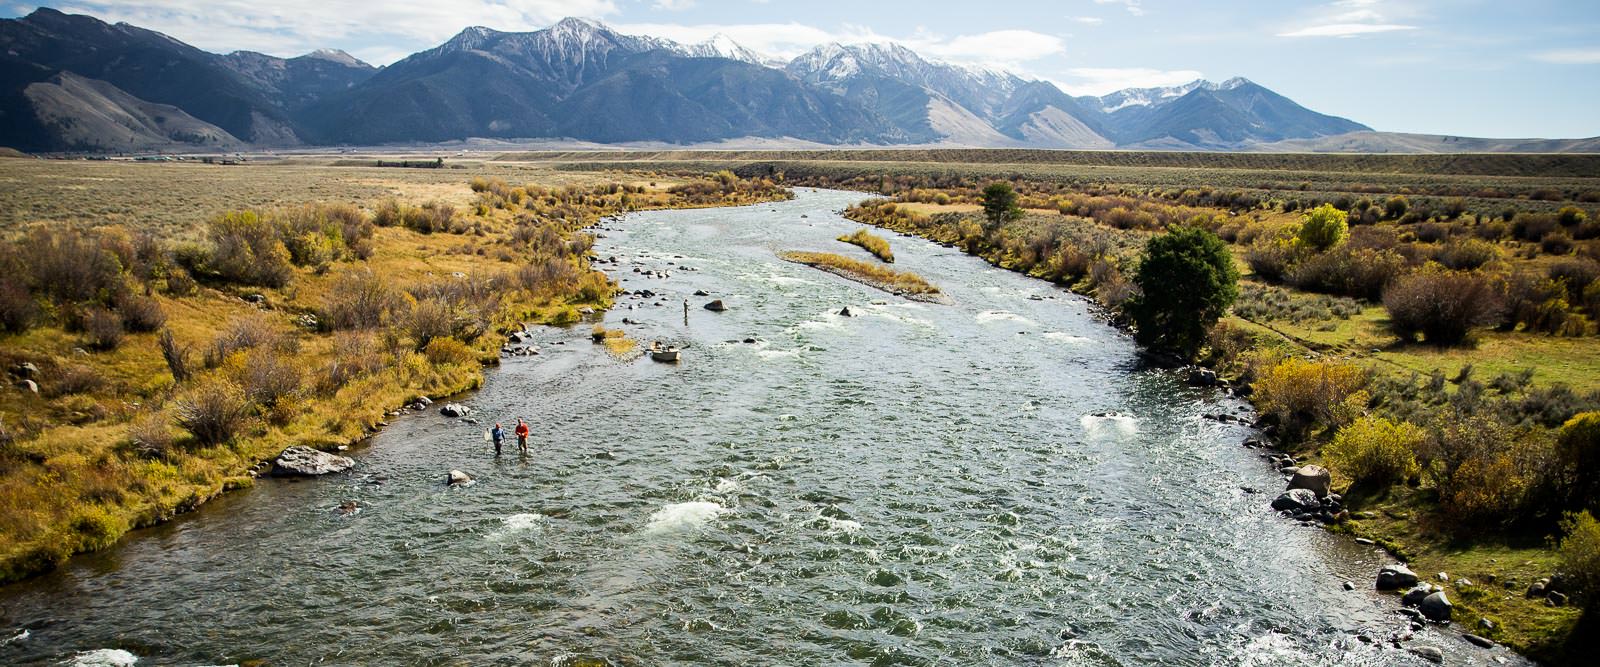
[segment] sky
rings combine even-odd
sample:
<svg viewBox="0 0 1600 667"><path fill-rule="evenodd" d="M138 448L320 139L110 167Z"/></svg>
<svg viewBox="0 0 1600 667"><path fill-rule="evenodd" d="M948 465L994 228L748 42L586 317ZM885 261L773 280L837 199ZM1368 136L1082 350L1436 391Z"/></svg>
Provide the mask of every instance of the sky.
<svg viewBox="0 0 1600 667"><path fill-rule="evenodd" d="M1006 0L976 3L883 0L64 0L54 8L154 29L210 51L250 50L287 57L322 48L339 48L378 66L443 42L467 26L480 25L504 31L536 30L569 15L596 19L621 32L693 42L721 33L760 53L786 59L825 42L897 42L933 59L1007 69L1028 78L1050 80L1071 94L1102 94L1126 87L1174 85L1197 79L1249 78L1316 111L1350 118L1379 130L1488 137L1600 137L1600 0ZM0 0L0 16L23 16L39 5Z"/></svg>

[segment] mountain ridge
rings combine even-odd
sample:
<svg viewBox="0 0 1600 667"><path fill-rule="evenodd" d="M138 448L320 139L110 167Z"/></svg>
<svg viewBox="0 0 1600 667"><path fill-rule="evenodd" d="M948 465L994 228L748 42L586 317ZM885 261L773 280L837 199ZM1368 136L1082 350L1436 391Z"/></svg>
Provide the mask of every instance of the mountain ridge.
<svg viewBox="0 0 1600 667"><path fill-rule="evenodd" d="M147 29L41 7L25 17L0 20L0 145L43 151L175 146L264 146L409 144L469 140L616 143L714 144L741 141L874 146L921 145L1063 149L1252 150L1435 150L1451 142L1387 136L1355 121L1318 113L1244 77L1074 97L1047 81L998 70L940 62L897 43L823 44L785 62L775 61L720 33L695 44L619 32L597 21L567 17L542 30L508 33L477 25L385 67L374 67L340 50L321 49L287 59L248 51L213 54ZM1519 146L1584 149L1585 141L1477 140L1456 145Z"/></svg>

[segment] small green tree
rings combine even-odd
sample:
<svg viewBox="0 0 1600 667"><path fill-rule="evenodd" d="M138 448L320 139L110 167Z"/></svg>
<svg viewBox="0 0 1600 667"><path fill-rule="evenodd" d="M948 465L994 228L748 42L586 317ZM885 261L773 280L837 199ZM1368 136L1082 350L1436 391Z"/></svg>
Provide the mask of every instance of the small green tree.
<svg viewBox="0 0 1600 667"><path fill-rule="evenodd" d="M1023 216L1023 212L1018 203L1018 196L1010 184L1002 182L995 182L987 186L983 192L983 209L985 217L991 226L998 226L1005 222L1016 220Z"/></svg>
<svg viewBox="0 0 1600 667"><path fill-rule="evenodd" d="M1344 241L1348 234L1347 214L1330 204L1323 204L1304 216L1296 238L1297 244L1320 252L1335 247Z"/></svg>
<svg viewBox="0 0 1600 667"><path fill-rule="evenodd" d="M1579 510L1588 507L1600 508L1600 412L1592 411L1577 414L1565 423L1557 433L1556 446L1556 456L1563 484L1568 495L1569 506Z"/></svg>
<svg viewBox="0 0 1600 667"><path fill-rule="evenodd" d="M1238 271L1225 243L1211 232L1199 228L1179 226L1149 240L1136 272L1135 283L1142 292L1127 303L1126 309L1136 325L1136 338L1142 345L1192 358L1205 341L1207 332L1238 297Z"/></svg>
<svg viewBox="0 0 1600 667"><path fill-rule="evenodd" d="M1579 513L1569 514L1563 522L1562 527L1565 537L1560 541L1558 550L1562 560L1563 570L1572 580L1582 597L1586 611L1591 613L1600 608L1600 524L1587 510Z"/></svg>

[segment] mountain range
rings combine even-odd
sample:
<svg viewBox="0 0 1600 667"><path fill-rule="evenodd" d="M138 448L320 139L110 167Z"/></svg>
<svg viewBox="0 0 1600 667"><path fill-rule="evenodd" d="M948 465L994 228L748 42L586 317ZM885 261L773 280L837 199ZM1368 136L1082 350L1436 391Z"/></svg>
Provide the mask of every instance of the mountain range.
<svg viewBox="0 0 1600 667"><path fill-rule="evenodd" d="M1371 149L1384 134L1347 119L1317 113L1244 78L1163 88L1122 90L1102 97L1073 97L1051 83L1002 71L937 62L894 44L823 45L786 62L764 57L720 35L698 45L620 33L596 22L570 18L533 33L470 27L442 44L378 69L340 51L324 50L288 59L250 52L210 53L144 28L41 8L22 18L0 20L0 145L31 152L183 150L432 143L473 138L507 140L560 139L600 143L652 142L677 145L771 138L829 145L950 145L996 147L1233 150L1292 144L1346 146L1329 138L1365 132L1358 145Z"/></svg>

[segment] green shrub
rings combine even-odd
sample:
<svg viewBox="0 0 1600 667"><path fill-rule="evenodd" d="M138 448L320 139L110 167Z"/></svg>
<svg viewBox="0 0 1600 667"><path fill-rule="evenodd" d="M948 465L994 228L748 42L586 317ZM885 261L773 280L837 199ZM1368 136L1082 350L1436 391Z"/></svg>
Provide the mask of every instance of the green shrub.
<svg viewBox="0 0 1600 667"><path fill-rule="evenodd" d="M1556 437L1556 461L1564 490L1571 506L1587 509L1600 509L1600 412L1584 412L1573 417L1563 424Z"/></svg>
<svg viewBox="0 0 1600 667"><path fill-rule="evenodd" d="M1124 306L1136 325L1136 338L1144 345L1173 352L1185 357L1193 357L1205 340L1207 332L1238 297L1238 273L1232 256L1224 242L1212 233L1198 228L1180 226L1149 240L1135 274L1134 283L1141 291Z"/></svg>
<svg viewBox="0 0 1600 667"><path fill-rule="evenodd" d="M1342 243L1346 238L1348 233L1347 214L1330 204L1322 204L1303 217L1296 238L1298 244L1319 252L1327 250Z"/></svg>
<svg viewBox="0 0 1600 667"><path fill-rule="evenodd" d="M1002 182L995 182L984 188L982 196L982 204L984 215L991 228L998 227L1004 223L1022 218L1023 212L1018 203L1018 195L1010 184Z"/></svg>
<svg viewBox="0 0 1600 667"><path fill-rule="evenodd" d="M1419 471L1414 451L1426 440L1427 434L1422 428L1406 422L1395 422L1381 417L1369 416L1360 418L1338 431L1330 444L1323 448L1323 452L1333 469L1360 484L1387 486L1410 477Z"/></svg>
<svg viewBox="0 0 1600 667"><path fill-rule="evenodd" d="M28 288L18 280L8 278L0 280L0 330L11 333L21 333L32 327L36 321L39 313L38 305Z"/></svg>
<svg viewBox="0 0 1600 667"><path fill-rule="evenodd" d="M1563 573L1569 577L1584 603L1587 613L1600 609L1600 523L1587 511L1568 515L1562 526L1564 536L1560 541L1558 550L1561 558Z"/></svg>
<svg viewBox="0 0 1600 667"><path fill-rule="evenodd" d="M1290 434L1303 434L1317 425L1327 426L1335 423L1337 410L1367 383L1368 373L1359 366L1333 361L1313 361L1290 356L1261 371L1252 386L1258 404L1263 412L1277 417L1281 426Z"/></svg>

